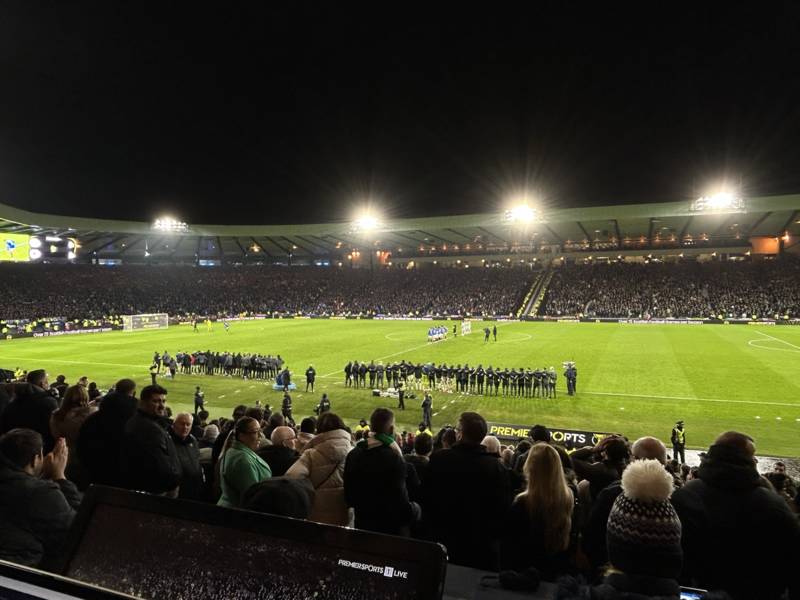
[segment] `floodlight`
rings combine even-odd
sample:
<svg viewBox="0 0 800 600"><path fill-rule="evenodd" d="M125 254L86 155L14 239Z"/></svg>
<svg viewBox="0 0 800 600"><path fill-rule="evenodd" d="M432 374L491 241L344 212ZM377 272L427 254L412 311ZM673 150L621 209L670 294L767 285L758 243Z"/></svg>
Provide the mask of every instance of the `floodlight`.
<svg viewBox="0 0 800 600"><path fill-rule="evenodd" d="M67 253L67 259L70 260L74 260L76 257L76 253L71 251Z"/></svg>
<svg viewBox="0 0 800 600"><path fill-rule="evenodd" d="M745 207L744 199L732 192L727 190L723 190L710 195L701 197L691 203L690 210L696 212L721 212L744 211Z"/></svg>
<svg viewBox="0 0 800 600"><path fill-rule="evenodd" d="M42 254L40 250L35 248L33 248L29 251L29 255L32 260L36 260L40 258L41 258Z"/></svg>
<svg viewBox="0 0 800 600"><path fill-rule="evenodd" d="M188 231L188 227L187 223L178 220L171 217L164 217L156 219L151 228L161 231L172 232L184 232Z"/></svg>
<svg viewBox="0 0 800 600"><path fill-rule="evenodd" d="M29 246L32 248L37 248L35 249L41 248L42 244L42 242L40 238L35 237L31 237L29 240Z"/></svg>
<svg viewBox="0 0 800 600"><path fill-rule="evenodd" d="M353 221L351 227L353 232L370 232L379 229L380 225L380 219L373 213L369 211L364 211L357 216Z"/></svg>
<svg viewBox="0 0 800 600"><path fill-rule="evenodd" d="M520 223L524 224L529 223L535 220L537 215L535 209L531 208L526 202L515 206L505 211L505 219L510 222L515 223Z"/></svg>

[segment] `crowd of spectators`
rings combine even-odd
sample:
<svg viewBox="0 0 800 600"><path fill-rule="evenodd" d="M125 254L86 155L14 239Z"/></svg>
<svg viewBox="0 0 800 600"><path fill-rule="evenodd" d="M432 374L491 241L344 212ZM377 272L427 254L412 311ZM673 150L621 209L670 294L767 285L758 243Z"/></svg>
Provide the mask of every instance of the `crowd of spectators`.
<svg viewBox="0 0 800 600"><path fill-rule="evenodd" d="M577 316L626 318L800 318L800 261L788 257L780 260L756 262L617 263L567 266L556 270L547 290L538 314L552 316Z"/></svg>
<svg viewBox="0 0 800 600"><path fill-rule="evenodd" d="M515 573L523 578L558 582L560 598L677 598L679 583L719 591L718 598L778 600L786 591L798 598L793 570L800 546L797 488L780 462L766 477L756 470L755 443L746 433L725 432L710 446L697 470L671 460L662 441L648 436L631 442L616 434L572 453L552 441L547 427L534 426L527 439L510 446L489 435L486 420L475 412L462 412L456 426L397 435L392 411L379 407L353 431L333 412L303 419L298 429L287 425L282 415L258 406L237 405L230 418L211 419L208 413L168 415L167 390L157 385L146 386L137 396L134 381L120 380L108 394L90 401L82 383L66 386L62 399L43 371L33 370L23 380L0 387L0 558L31 565L45 565L58 553L86 485L98 482L163 496L193 500L440 542L446 546L451 563L482 569ZM82 566L103 582L101 551L96 564ZM304 595L303 582L297 579L279 584ZM170 574L147 581L171 589ZM245 587L225 597L251 597ZM132 556L145 548L118 550ZM73 453L79 462L71 470Z"/></svg>
<svg viewBox="0 0 800 600"><path fill-rule="evenodd" d="M158 266L128 265L112 267L80 264L68 265L7 265L0 266L0 273L6 291L0 320L11 321L49 318L109 320L110 315L166 313L173 317L189 319L188 315L215 316L276 313L318 315L377 314L408 315L509 315L516 311L531 283L532 272L521 268L457 269L453 268L413 269L362 269L307 267L222 267Z"/></svg>

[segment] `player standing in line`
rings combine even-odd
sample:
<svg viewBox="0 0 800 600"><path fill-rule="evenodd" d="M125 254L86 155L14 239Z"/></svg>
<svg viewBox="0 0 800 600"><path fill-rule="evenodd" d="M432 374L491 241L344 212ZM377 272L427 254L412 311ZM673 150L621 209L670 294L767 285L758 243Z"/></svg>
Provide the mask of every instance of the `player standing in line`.
<svg viewBox="0 0 800 600"><path fill-rule="evenodd" d="M205 321L205 322L207 329L208 332L211 332L212 328L212 324L211 320L207 318Z"/></svg>
<svg viewBox="0 0 800 600"><path fill-rule="evenodd" d="M485 336L484 341L485 343L489 341L490 335L490 330L487 326L486 328L485 326L484 331Z"/></svg>
<svg viewBox="0 0 800 600"><path fill-rule="evenodd" d="M494 325L492 331L495 343L497 340L497 327L498 326Z"/></svg>
<svg viewBox="0 0 800 600"><path fill-rule="evenodd" d="M223 319L223 323L226 333L229 332L230 326L228 322L228 321Z"/></svg>
<svg viewBox="0 0 800 600"><path fill-rule="evenodd" d="M198 333L198 324L197 317L195 316L192 321L192 324L194 333Z"/></svg>

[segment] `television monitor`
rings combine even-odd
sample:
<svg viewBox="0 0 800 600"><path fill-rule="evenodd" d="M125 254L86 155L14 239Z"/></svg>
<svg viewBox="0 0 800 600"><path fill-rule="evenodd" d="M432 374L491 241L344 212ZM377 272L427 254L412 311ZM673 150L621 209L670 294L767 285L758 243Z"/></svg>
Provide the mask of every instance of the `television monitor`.
<svg viewBox="0 0 800 600"><path fill-rule="evenodd" d="M1 246L0 247L0 261L21 262L27 262L31 260L31 251L34 251L34 256L41 256L42 253L36 254L37 251L30 244L30 235L21 234L3 233L0 237Z"/></svg>
<svg viewBox="0 0 800 600"><path fill-rule="evenodd" d="M73 580L54 574L18 565L0 560L0 600L32 600L36 599L59 600L72 600L76 599L101 600L127 599L132 597L120 593L114 592Z"/></svg>
<svg viewBox="0 0 800 600"><path fill-rule="evenodd" d="M60 572L65 576L145 598L190 597L194 600L233 598L241 600L314 598L318 600L356 599L425 600L441 598L445 581L446 553L442 545L310 522L92 485L85 496L69 536Z"/></svg>

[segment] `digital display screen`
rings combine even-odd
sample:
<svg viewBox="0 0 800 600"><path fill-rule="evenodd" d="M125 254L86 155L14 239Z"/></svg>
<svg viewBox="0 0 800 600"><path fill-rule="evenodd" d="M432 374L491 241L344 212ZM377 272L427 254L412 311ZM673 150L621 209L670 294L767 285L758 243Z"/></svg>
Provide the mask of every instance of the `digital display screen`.
<svg viewBox="0 0 800 600"><path fill-rule="evenodd" d="M190 597L194 600L233 598L240 600L297 600L302 597L320 600L402 600L420 598L420 565L409 561L381 558L362 551L328 546L323 539L296 540L98 503L64 574L69 577L139 597L153 599Z"/></svg>
<svg viewBox="0 0 800 600"><path fill-rule="evenodd" d="M2 247L0 247L0 261L21 262L26 262L30 261L30 236L22 234L1 233L0 240L2 240Z"/></svg>

